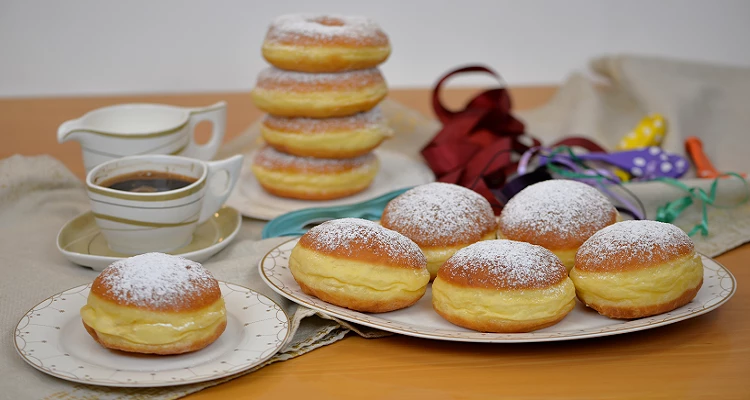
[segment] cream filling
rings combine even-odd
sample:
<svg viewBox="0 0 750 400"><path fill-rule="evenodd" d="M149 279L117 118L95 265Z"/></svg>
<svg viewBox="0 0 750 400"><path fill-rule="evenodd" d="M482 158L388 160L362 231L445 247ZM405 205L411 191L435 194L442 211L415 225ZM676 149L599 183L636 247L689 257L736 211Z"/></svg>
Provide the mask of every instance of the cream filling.
<svg viewBox="0 0 750 400"><path fill-rule="evenodd" d="M429 281L429 274L426 269L416 269L384 266L355 260L329 256L298 245L292 250L289 261L289 267L295 278L311 288L323 291L327 293L364 300L378 300L411 296L424 292Z"/></svg>
<svg viewBox="0 0 750 400"><path fill-rule="evenodd" d="M542 289L504 290L498 290L482 288L469 288L449 283L438 277L432 284L432 297L434 307L447 314L461 317L469 320L486 321L506 320L511 321L525 321L550 318L561 315L575 297L575 287L569 277L557 285Z"/></svg>
<svg viewBox="0 0 750 400"><path fill-rule="evenodd" d="M159 312L118 305L102 299L95 295L90 294L86 305L81 308L80 312L84 322L99 333L123 339L133 343L149 345L160 345L178 342L186 338L205 335L211 335L219 324L227 320L224 300L220 299L213 304L198 311L182 312Z"/></svg>
<svg viewBox="0 0 750 400"><path fill-rule="evenodd" d="M459 250L473 243L472 243L462 245L436 248L421 248L421 249L427 260L427 268L433 280L435 278L440 267ZM491 232L480 239L480 241L496 239L496 232Z"/></svg>
<svg viewBox="0 0 750 400"><path fill-rule="evenodd" d="M617 307L640 307L666 303L677 298L689 289L694 289L701 281L703 277L703 266L700 256L693 254L656 267L632 271L616 272L594 272L582 271L576 268L571 271L570 275L582 300L588 304Z"/></svg>
<svg viewBox="0 0 750 400"><path fill-rule="evenodd" d="M322 193L356 189L368 186L377 174L379 165L376 160L373 164L366 165L343 172L327 173L276 171L253 165L252 170L259 182L270 187L294 191L300 191Z"/></svg>

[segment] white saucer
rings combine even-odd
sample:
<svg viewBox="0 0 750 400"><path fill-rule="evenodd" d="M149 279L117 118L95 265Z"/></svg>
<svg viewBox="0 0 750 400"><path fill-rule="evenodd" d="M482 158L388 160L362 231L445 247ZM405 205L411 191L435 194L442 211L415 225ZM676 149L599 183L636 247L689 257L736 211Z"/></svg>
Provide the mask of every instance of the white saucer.
<svg viewBox="0 0 750 400"><path fill-rule="evenodd" d="M227 203L238 210L246 216L263 220L271 220L283 214L290 212L308 208L346 205L360 203L399 189L410 187L432 182L435 180L434 174L425 164L401 154L380 149L375 151L380 161L380 169L371 186L364 191L348 197L334 200L320 201L300 200L283 198L272 195L264 191L255 178L250 168L254 154L246 158L241 177Z"/></svg>
<svg viewBox="0 0 750 400"><path fill-rule="evenodd" d="M227 328L216 341L202 350L186 354L163 356L128 353L107 349L95 342L82 326L79 310L86 303L91 284L76 287L50 297L27 312L15 327L14 340L17 353L30 365L47 374L70 381L96 385L123 387L150 387L180 385L206 381L228 376L241 372L261 364L278 352L289 338L290 332L289 319L281 307L269 298L248 288L219 281L227 312Z"/></svg>
<svg viewBox="0 0 750 400"><path fill-rule="evenodd" d="M113 262L130 256L115 252L110 249L95 222L93 215L90 211L76 217L64 225L58 234L57 241L58 250L69 260L77 264L92 268L97 271L101 271ZM181 256L197 262L203 262L227 246L234 238L240 230L242 220L242 216L236 209L226 206L221 209L209 220L198 226L193 236L193 241L186 246L168 253Z"/></svg>

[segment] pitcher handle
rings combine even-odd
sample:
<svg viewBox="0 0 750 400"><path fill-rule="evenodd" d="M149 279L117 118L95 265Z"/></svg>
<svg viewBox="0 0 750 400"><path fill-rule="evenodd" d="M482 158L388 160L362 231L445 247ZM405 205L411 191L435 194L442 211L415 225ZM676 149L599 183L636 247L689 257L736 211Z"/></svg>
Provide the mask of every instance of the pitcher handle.
<svg viewBox="0 0 750 400"><path fill-rule="evenodd" d="M222 207L234 188L240 176L244 158L243 155L236 155L223 160L205 162L208 168L206 180L206 190L202 208L198 223L201 224L207 220ZM226 171L226 182L223 188L218 188L218 193L214 192L217 188L214 187L214 183L221 173Z"/></svg>
<svg viewBox="0 0 750 400"><path fill-rule="evenodd" d="M226 127L226 102L220 101L210 106L190 109L189 126L190 142L187 148L181 155L206 161L211 160L216 154L224 138ZM206 144L200 145L195 142L195 128L201 122L207 120L213 123L211 138Z"/></svg>

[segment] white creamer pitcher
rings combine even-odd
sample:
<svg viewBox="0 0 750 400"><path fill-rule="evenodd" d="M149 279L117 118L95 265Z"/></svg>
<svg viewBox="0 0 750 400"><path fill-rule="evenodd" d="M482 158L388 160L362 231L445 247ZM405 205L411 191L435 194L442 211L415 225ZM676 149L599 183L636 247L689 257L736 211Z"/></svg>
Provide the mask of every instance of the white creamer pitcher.
<svg viewBox="0 0 750 400"><path fill-rule="evenodd" d="M222 101L207 107L197 108L188 108L157 104L122 104L96 109L77 119L67 121L60 125L57 135L59 144L73 139L81 144L84 163L87 172L101 163L126 156L152 154L178 155L203 160L211 160L216 153L224 137L226 124L226 103ZM194 130L198 123L205 120L213 122L212 138L205 144L197 144L194 139Z"/></svg>

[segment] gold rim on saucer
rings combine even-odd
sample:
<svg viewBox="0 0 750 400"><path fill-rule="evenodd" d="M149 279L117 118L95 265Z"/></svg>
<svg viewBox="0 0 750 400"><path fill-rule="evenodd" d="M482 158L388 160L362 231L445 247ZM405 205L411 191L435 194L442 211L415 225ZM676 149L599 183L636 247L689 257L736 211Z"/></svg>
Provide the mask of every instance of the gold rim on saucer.
<svg viewBox="0 0 750 400"><path fill-rule="evenodd" d="M108 246L99 228L96 224L93 213L89 211L74 218L64 225L58 234L57 241L58 249L71 261L78 264L100 270L116 260L132 256L113 251ZM240 230L242 215L232 207L224 206L208 220L197 227L190 244L169 253L182 256L198 262L204 261L228 245Z"/></svg>

